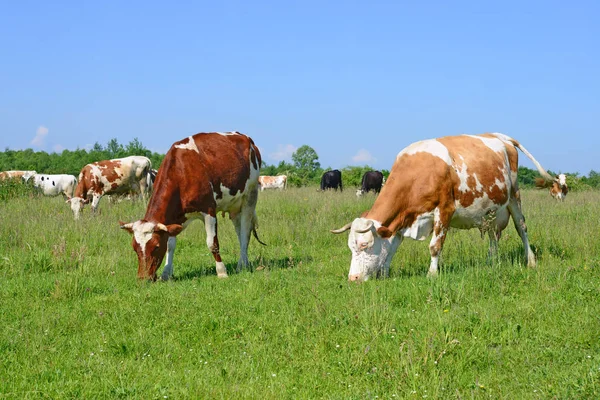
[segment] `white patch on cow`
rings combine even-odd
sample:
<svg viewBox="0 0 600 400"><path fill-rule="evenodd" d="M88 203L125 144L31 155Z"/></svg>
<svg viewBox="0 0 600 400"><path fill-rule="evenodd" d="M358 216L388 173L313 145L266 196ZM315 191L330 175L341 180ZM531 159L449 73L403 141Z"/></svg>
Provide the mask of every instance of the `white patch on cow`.
<svg viewBox="0 0 600 400"><path fill-rule="evenodd" d="M473 175L473 176L475 180L475 191L480 192L482 191L483 187L483 186L480 181L479 181L477 176L475 172Z"/></svg>
<svg viewBox="0 0 600 400"><path fill-rule="evenodd" d="M133 225L132 229L136 242L140 247L142 251L143 256L145 257L146 245L152 237L156 224L152 222L146 222L136 221Z"/></svg>
<svg viewBox="0 0 600 400"><path fill-rule="evenodd" d="M452 160L446 147L440 142L435 139L431 139L413 143L404 149L397 155L397 159L404 155L413 155L420 152L425 152L437 157L441 159L449 165L452 165Z"/></svg>
<svg viewBox="0 0 600 400"><path fill-rule="evenodd" d="M225 136L235 135L239 135L240 133L236 131L232 131L228 132L215 132L215 133Z"/></svg>
<svg viewBox="0 0 600 400"><path fill-rule="evenodd" d="M462 192L466 192L470 191L470 189L467 183L468 177L469 177L467 169L467 165L463 162L462 166L458 169L456 171L460 181L460 186L459 184L458 190Z"/></svg>
<svg viewBox="0 0 600 400"><path fill-rule="evenodd" d="M500 190L504 190L506 187L506 182L501 181L497 178L495 178L495 186L497 186Z"/></svg>
<svg viewBox="0 0 600 400"><path fill-rule="evenodd" d="M469 137L478 139L482 141L486 146L492 150L497 153L505 154L506 149L506 145L505 144L502 140L494 138L490 138L476 135L464 135ZM501 135L499 134L494 134L497 135Z"/></svg>
<svg viewBox="0 0 600 400"><path fill-rule="evenodd" d="M419 241L423 240L431 234L433 227L434 220L436 213L439 215L439 211L436 207L433 211L425 213L419 215L410 227L406 228L401 232L402 236L411 238Z"/></svg>
<svg viewBox="0 0 600 400"><path fill-rule="evenodd" d="M559 184L562 186L566 185L566 175L564 174L559 174L558 179L559 177Z"/></svg>
<svg viewBox="0 0 600 400"><path fill-rule="evenodd" d="M191 150L196 151L194 152L199 153L199 150L192 136L191 135L188 139L187 143L179 144L173 146L176 148Z"/></svg>

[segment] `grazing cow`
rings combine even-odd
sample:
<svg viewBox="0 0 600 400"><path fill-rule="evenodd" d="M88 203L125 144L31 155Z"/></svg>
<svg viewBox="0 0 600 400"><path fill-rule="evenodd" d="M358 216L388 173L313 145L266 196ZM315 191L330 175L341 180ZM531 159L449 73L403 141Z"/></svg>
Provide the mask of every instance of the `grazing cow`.
<svg viewBox="0 0 600 400"><path fill-rule="evenodd" d="M28 171L24 171L12 170L10 171L6 171L0 172L0 181L12 179L21 179L26 182L34 175L38 172L32 170Z"/></svg>
<svg viewBox="0 0 600 400"><path fill-rule="evenodd" d="M544 188L549 187L551 196L558 201L564 201L568 192L568 187L566 181L566 174L558 174L552 182L548 182L548 181L542 178L536 178L536 186L540 188Z"/></svg>
<svg viewBox="0 0 600 400"><path fill-rule="evenodd" d="M145 200L147 193L147 176L148 172L151 168L151 162L147 157L141 156L130 156L125 158L100 161L85 165L79 175L79 181L75 190L74 196L66 201L70 203L71 208L74 213L75 219L78 219L81 210L85 204L89 203L91 196L92 200L92 211L96 212L100 200L103 195L108 195L126 193L131 190L140 192L141 197Z"/></svg>
<svg viewBox="0 0 600 400"><path fill-rule="evenodd" d="M391 260L403 238L408 237L417 240L423 240L433 232L429 247L431 258L429 275L437 274L439 258L449 227L463 229L478 228L482 234L488 233L490 244L490 256L495 253L501 232L507 226L510 216L522 240L528 265L535 266L535 257L529 245L525 220L521 210L520 194L517 183L518 149L530 158L546 181L553 182L552 178L524 147L518 141L499 133L492 134L451 136L417 142L408 146L398 154L387 182L371 209L342 228L330 232L341 233L349 229L348 245L353 253L348 280L366 280L373 275L388 276Z"/></svg>
<svg viewBox="0 0 600 400"><path fill-rule="evenodd" d="M195 219L201 219L204 223L207 236L206 243L216 262L216 270L219 277L227 277L226 267L221 259L217 234L217 214L227 212L235 227L240 245L240 257L237 270L248 264L248 247L251 231L258 241L256 232L257 218L255 210L258 197L258 180L261 163L260 152L250 137L237 132L221 133L199 133L174 143L167 153L159 170L154 191L143 219L132 223L120 223L122 228L133 234L132 245L138 256L138 278L155 280L157 270L166 254L166 260L161 278L167 281L173 274L173 257L177 235Z"/></svg>
<svg viewBox="0 0 600 400"><path fill-rule="evenodd" d="M34 186L40 188L43 194L47 196L56 196L62 193L67 198L72 198L77 182L76 176L64 174L55 175L37 174L33 176Z"/></svg>
<svg viewBox="0 0 600 400"><path fill-rule="evenodd" d="M259 176L259 184L262 192L266 189L278 189L282 190L286 188L287 182L287 175L280 175L278 176Z"/></svg>
<svg viewBox="0 0 600 400"><path fill-rule="evenodd" d="M321 191L327 190L329 189L333 189L337 191L338 187L343 192L342 182L342 178L340 170L334 169L336 170L327 171L322 175L320 187Z"/></svg>
<svg viewBox="0 0 600 400"><path fill-rule="evenodd" d="M361 188L357 190L356 195L359 197L368 192L373 190L377 195L380 191L384 180L383 174L379 171L368 171L364 173L362 179Z"/></svg>

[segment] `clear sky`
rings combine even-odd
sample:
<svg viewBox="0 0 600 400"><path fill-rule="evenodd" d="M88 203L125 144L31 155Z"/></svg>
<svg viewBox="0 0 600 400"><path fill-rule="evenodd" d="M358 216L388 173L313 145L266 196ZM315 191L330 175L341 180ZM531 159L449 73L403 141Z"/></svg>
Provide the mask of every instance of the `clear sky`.
<svg viewBox="0 0 600 400"><path fill-rule="evenodd" d="M32 148L49 152L88 147L97 141L104 146L112 137L125 144L136 137L152 151L165 152L173 142L197 132L238 130L251 136L262 150L264 160L270 164L289 158L294 150L305 143L315 149L323 167L343 168L348 165L368 165L380 169L390 169L396 154L407 145L421 139L464 133L501 132L518 139L545 167L554 171L587 173L600 170L600 1L313 1L92 1L3 1L0 7L0 150ZM523 154L520 164L534 168Z"/></svg>

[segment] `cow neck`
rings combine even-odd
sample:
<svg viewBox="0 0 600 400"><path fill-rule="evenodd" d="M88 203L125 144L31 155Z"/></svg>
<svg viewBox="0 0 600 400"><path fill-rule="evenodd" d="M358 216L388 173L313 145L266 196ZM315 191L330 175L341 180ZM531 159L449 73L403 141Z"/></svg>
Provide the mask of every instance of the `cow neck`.
<svg viewBox="0 0 600 400"><path fill-rule="evenodd" d="M81 198L85 200L87 197L88 188L86 183L87 180L85 176L83 176L78 183L75 190L74 197L78 197Z"/></svg>
<svg viewBox="0 0 600 400"><path fill-rule="evenodd" d="M148 221L166 224L171 224L175 223L180 224L184 223L186 219L184 211L181 202L180 190L178 186L171 184L158 187L152 195L149 203L147 209L144 219Z"/></svg>

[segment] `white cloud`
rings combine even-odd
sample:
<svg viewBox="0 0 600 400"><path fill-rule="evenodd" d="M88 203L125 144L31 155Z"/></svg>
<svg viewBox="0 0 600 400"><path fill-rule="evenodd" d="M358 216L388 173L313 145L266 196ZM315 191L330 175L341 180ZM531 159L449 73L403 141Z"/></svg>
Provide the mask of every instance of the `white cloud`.
<svg viewBox="0 0 600 400"><path fill-rule="evenodd" d="M356 155L352 157L353 162L360 163L376 162L376 158L371 155L370 152L364 149L360 149Z"/></svg>
<svg viewBox="0 0 600 400"><path fill-rule="evenodd" d="M36 131L36 136L31 140L30 144L36 147L43 147L45 138L49 131L47 127L43 126L39 126Z"/></svg>
<svg viewBox="0 0 600 400"><path fill-rule="evenodd" d="M53 147L54 152L59 153L60 153L65 149L64 146L63 146L59 144L55 144Z"/></svg>
<svg viewBox="0 0 600 400"><path fill-rule="evenodd" d="M274 152L269 154L269 158L276 161L287 160L289 160L294 152L298 149L294 146L290 144L286 144L288 145L278 145L277 151Z"/></svg>

